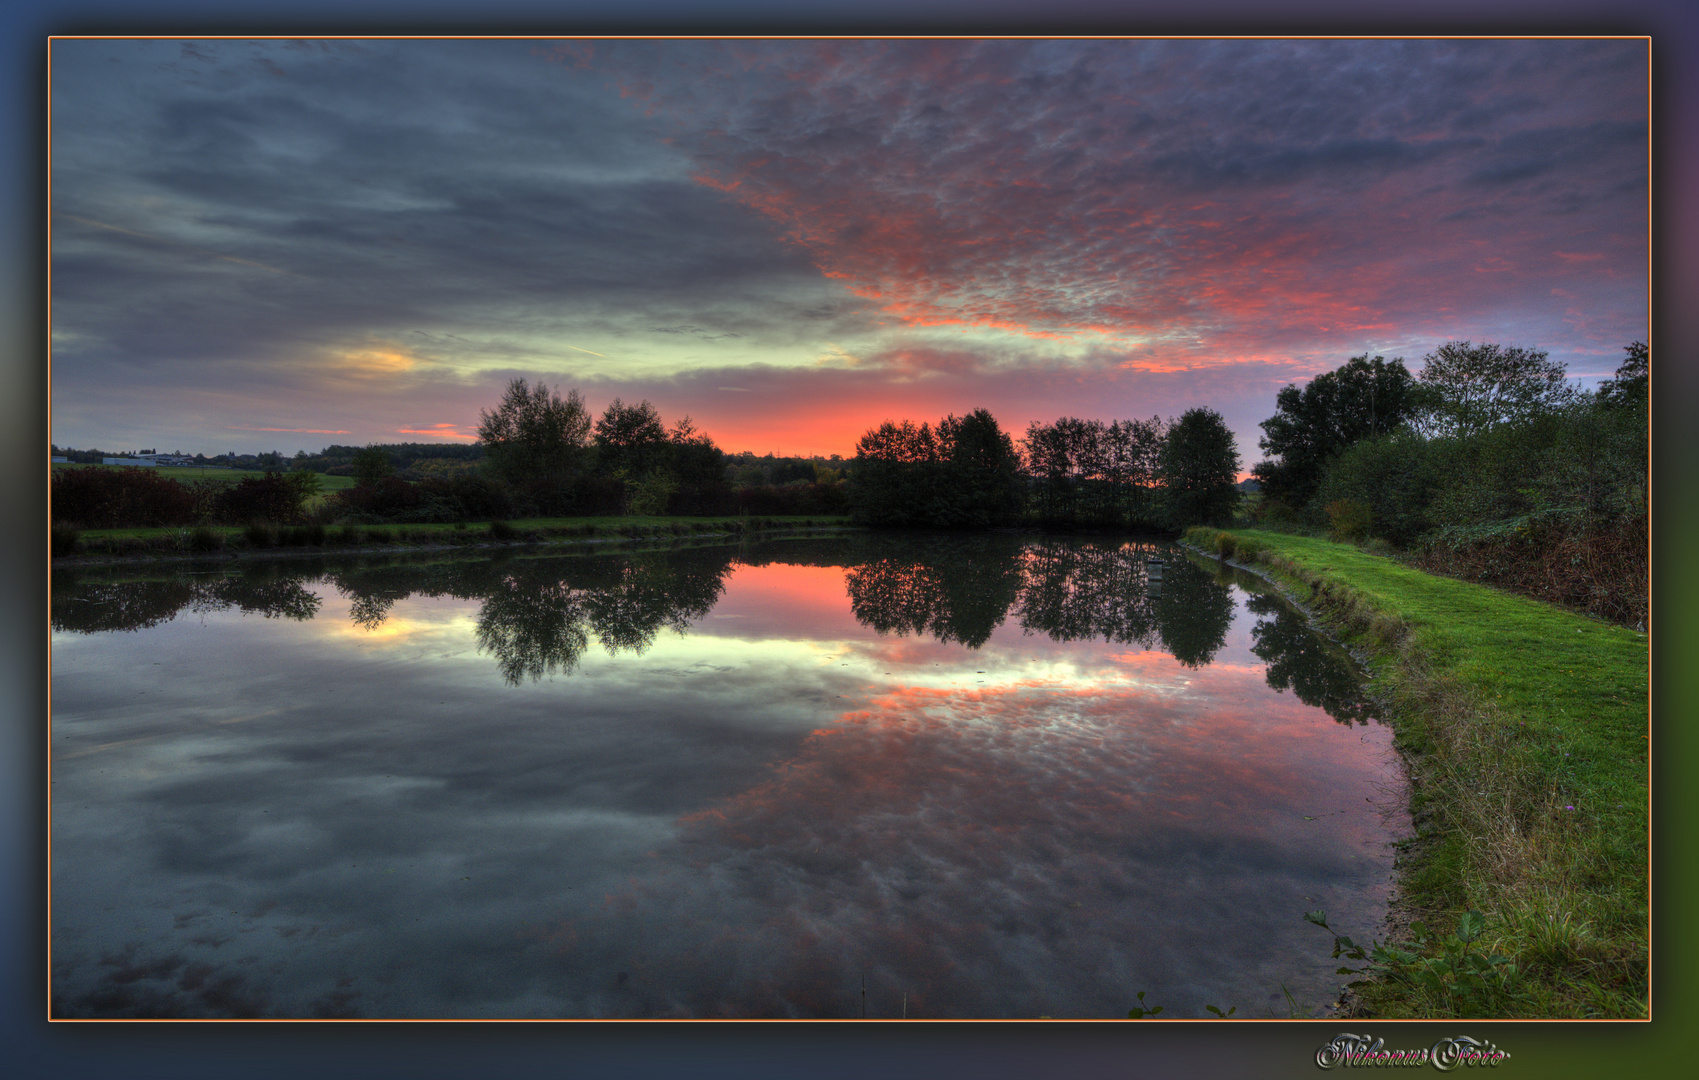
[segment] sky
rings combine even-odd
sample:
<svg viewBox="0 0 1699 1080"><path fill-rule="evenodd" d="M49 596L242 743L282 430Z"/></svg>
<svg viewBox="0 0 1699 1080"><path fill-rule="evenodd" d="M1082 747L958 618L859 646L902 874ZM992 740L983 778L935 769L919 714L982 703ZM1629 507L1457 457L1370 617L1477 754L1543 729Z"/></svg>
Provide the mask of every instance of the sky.
<svg viewBox="0 0 1699 1080"><path fill-rule="evenodd" d="M652 401L668 423L687 415L725 450L853 456L856 439L885 419L931 420L984 407L1017 439L1032 421L1169 417L1203 405L1227 418L1247 472L1277 392L1364 354L1420 359L1450 339L1545 349L1588 387L1615 371L1629 342L1648 339L1648 66L1646 40L58 40L51 45L52 440L62 446L222 454L409 441L467 443L513 377L580 392L593 413L617 398Z"/></svg>

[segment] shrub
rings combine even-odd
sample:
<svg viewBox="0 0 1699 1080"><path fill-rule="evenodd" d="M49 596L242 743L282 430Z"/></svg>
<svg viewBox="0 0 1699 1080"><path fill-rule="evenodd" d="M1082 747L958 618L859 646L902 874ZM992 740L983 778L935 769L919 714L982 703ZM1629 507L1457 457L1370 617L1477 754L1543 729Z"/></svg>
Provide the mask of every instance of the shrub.
<svg viewBox="0 0 1699 1080"><path fill-rule="evenodd" d="M1259 503L1255 511L1257 521L1262 527L1275 531L1286 531L1296 529L1299 523L1299 515L1289 504L1277 498L1265 497Z"/></svg>
<svg viewBox="0 0 1699 1080"><path fill-rule="evenodd" d="M410 520L412 513L426 501L426 494L417 486L397 477L389 476L376 481L338 492L330 500L334 508L333 512L363 521L384 520Z"/></svg>
<svg viewBox="0 0 1699 1080"><path fill-rule="evenodd" d="M629 497L629 509L632 514L640 516L652 516L664 513L670 499L678 489L678 481L669 473L660 469L656 469L628 485Z"/></svg>
<svg viewBox="0 0 1699 1080"><path fill-rule="evenodd" d="M316 474L304 470L287 473L268 472L260 478L246 477L216 495L213 514L221 520L232 522L253 521L280 523L295 523L303 518L307 501L316 490L318 479Z"/></svg>
<svg viewBox="0 0 1699 1080"><path fill-rule="evenodd" d="M501 541L507 541L512 539L517 535L517 531L508 521L497 519L490 522L488 530L492 538Z"/></svg>
<svg viewBox="0 0 1699 1080"><path fill-rule="evenodd" d="M244 531L244 536L251 547L258 548L268 548L275 545L277 538L275 531L264 522L255 521L249 524Z"/></svg>
<svg viewBox="0 0 1699 1080"><path fill-rule="evenodd" d="M770 485L742 488L735 492L737 512L747 514L795 516L841 514L849 512L848 486L845 481L832 484L816 483L796 483L779 486Z"/></svg>
<svg viewBox="0 0 1699 1080"><path fill-rule="evenodd" d="M1335 539L1353 543L1366 540L1372 519L1372 511L1368 503L1355 499L1340 499L1327 504L1325 508L1331 533Z"/></svg>
<svg viewBox="0 0 1699 1080"><path fill-rule="evenodd" d="M145 467L118 467L94 466L78 468L58 468L51 475L52 520L81 528L155 527L192 525L197 514L196 494L184 485Z"/></svg>

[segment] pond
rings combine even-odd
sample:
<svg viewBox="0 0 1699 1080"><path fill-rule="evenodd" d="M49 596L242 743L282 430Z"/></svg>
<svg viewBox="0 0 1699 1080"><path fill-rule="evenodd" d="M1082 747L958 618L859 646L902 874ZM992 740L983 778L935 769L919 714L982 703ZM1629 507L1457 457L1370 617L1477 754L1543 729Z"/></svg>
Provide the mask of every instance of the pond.
<svg viewBox="0 0 1699 1080"><path fill-rule="evenodd" d="M52 590L52 986L58 1017L491 1018L1124 1018L1141 990L1166 1020L1233 1008L1237 1017L1315 1015L1339 993L1329 936L1302 916L1320 908L1337 930L1367 940L1384 916L1405 797L1389 731L1361 698L1351 661L1256 580L1164 545L1107 539L846 535L653 550L528 550L190 564L148 571L56 571Z"/></svg>

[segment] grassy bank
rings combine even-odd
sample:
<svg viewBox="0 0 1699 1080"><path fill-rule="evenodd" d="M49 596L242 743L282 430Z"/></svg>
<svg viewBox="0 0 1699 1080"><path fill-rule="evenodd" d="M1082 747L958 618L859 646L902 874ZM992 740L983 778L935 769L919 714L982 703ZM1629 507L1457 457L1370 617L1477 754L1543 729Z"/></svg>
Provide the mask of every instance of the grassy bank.
<svg viewBox="0 0 1699 1080"><path fill-rule="evenodd" d="M610 516L606 517L536 518L477 523L265 526L208 526L85 530L56 540L56 550L75 558L188 557L217 553L246 554L292 549L356 549L416 546L579 543L708 535L731 535L848 525L847 516L706 517Z"/></svg>
<svg viewBox="0 0 1699 1080"><path fill-rule="evenodd" d="M1427 574L1347 545L1277 533L1192 529L1187 544L1247 566L1279 583L1368 661L1374 674L1370 691L1385 704L1413 780L1412 811L1419 834L1400 853L1400 908L1415 924L1396 928L1388 945L1355 963L1371 975L1357 990L1357 1013L1385 1017L1645 1017L1649 963L1648 872L1648 643L1645 635L1486 587ZM1378 928L1334 926L1331 930L1365 944Z"/></svg>

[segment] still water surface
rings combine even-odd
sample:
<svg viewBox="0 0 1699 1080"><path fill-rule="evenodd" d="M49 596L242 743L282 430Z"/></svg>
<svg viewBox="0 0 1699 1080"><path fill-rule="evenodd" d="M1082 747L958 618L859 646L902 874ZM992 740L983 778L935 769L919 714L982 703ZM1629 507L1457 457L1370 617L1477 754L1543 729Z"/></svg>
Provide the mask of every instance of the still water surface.
<svg viewBox="0 0 1699 1080"><path fill-rule="evenodd" d="M1350 662L1256 583L1157 545L1045 539L855 536L614 554L290 561L156 571L152 580L57 572L53 591L52 958L55 1013L73 1017L1125 1017L1140 990L1170 1018L1235 1007L1242 1018L1318 1011L1338 993L1329 937L1301 915L1322 908L1341 931L1368 938L1385 911L1402 784L1387 730L1358 697Z"/></svg>

